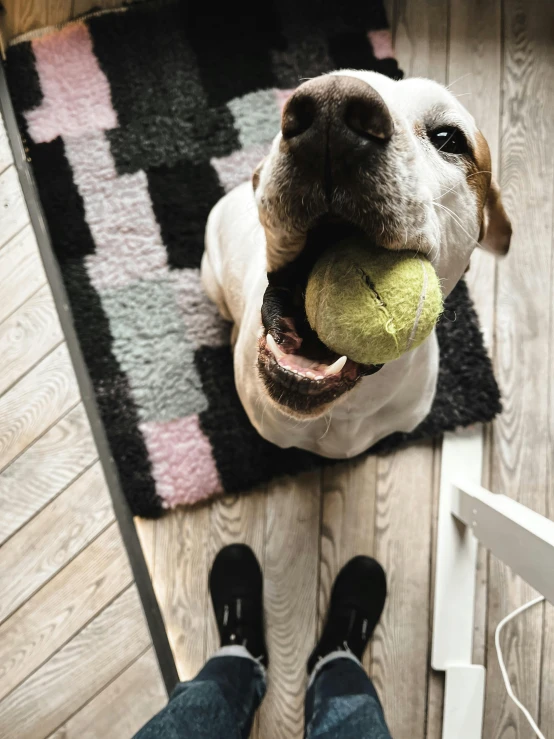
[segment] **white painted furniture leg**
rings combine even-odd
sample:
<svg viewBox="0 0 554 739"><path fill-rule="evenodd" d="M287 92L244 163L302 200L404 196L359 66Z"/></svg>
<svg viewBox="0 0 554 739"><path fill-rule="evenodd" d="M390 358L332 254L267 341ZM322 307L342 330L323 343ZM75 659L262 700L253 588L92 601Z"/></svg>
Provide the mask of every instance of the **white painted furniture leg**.
<svg viewBox="0 0 554 739"><path fill-rule="evenodd" d="M479 665L449 666L446 671L445 695L442 739L473 739L481 737L482 731L485 683L485 668Z"/></svg>
<svg viewBox="0 0 554 739"><path fill-rule="evenodd" d="M446 683L442 739L481 739L482 733L485 675L485 668L471 665L472 657L477 549L477 541L466 525L455 519L451 513L458 493L451 480L463 478L477 484L481 483L483 447L483 433L481 425L455 434L446 434L442 446L441 476L436 561L432 656L432 667L437 670L446 671Z"/></svg>
<svg viewBox="0 0 554 739"><path fill-rule="evenodd" d="M465 523L482 545L487 548L540 593L549 601L554 604L554 522L535 512L514 500L501 494L495 494L464 478L455 481L456 487L452 512L461 521Z"/></svg>
<svg viewBox="0 0 554 739"><path fill-rule="evenodd" d="M451 664L471 665L472 657L476 562L477 558L477 540L464 524L454 519L452 512L457 492L451 480L464 478L477 484L481 483L483 447L483 433L481 425L455 434L446 434L443 441L442 452L440 494L437 541L432 656L432 668L443 671Z"/></svg>
<svg viewBox="0 0 554 739"><path fill-rule="evenodd" d="M503 495L492 493L481 486L483 443L482 427L476 427L456 434L447 434L443 441L437 543L432 656L432 668L447 672L442 739L481 739L482 733L485 681L485 667L471 665L475 592L475 573L478 541L554 604L554 522Z"/></svg>

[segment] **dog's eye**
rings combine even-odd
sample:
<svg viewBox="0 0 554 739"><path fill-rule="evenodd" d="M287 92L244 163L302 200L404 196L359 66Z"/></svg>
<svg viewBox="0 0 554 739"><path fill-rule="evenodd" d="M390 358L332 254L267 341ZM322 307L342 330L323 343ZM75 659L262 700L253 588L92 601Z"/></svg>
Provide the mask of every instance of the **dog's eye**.
<svg viewBox="0 0 554 739"><path fill-rule="evenodd" d="M429 132L428 136L431 143L439 152L449 154L460 155L467 154L469 150L467 139L460 129L452 126L443 126Z"/></svg>

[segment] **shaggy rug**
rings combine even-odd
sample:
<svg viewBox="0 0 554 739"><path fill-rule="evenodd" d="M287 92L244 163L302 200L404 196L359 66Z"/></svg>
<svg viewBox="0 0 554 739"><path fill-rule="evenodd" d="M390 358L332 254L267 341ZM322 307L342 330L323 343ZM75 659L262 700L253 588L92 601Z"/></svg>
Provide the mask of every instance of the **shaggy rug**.
<svg viewBox="0 0 554 739"><path fill-rule="evenodd" d="M283 450L264 441L250 425L235 393L228 327L202 292L199 276L205 222L210 209L225 192L250 176L278 129L282 103L301 79L342 67L373 69L393 77L402 76L393 55L381 0L352 0L337 2L281 0L274 4L229 3L217 16L207 3L140 3L124 11L97 15L11 45L6 60L12 98L69 298L73 317L122 486L134 514L152 517L175 505L195 503L221 492L240 492L278 475L294 473L322 464L324 460L296 449ZM448 299L438 330L441 357L437 396L430 416L411 434L394 434L369 452L388 451L404 443L491 418L500 411L499 393L466 286L463 281Z"/></svg>

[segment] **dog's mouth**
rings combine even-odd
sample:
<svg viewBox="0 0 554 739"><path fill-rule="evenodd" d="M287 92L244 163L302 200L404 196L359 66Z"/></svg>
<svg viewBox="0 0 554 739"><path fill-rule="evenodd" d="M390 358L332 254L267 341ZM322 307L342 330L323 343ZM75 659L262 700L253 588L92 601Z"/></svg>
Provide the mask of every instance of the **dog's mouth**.
<svg viewBox="0 0 554 739"><path fill-rule="evenodd" d="M306 246L296 260L278 271L268 274L269 284L264 296L262 308L263 333L259 341L258 354L258 368L270 397L276 402L296 414L303 416L317 416L325 412L328 406L356 385L362 377L377 372L383 365L363 365L333 351L324 344L310 326L305 311L305 292L308 276L316 260L323 250L347 236L361 232L359 228L338 217L324 216L307 234Z"/></svg>

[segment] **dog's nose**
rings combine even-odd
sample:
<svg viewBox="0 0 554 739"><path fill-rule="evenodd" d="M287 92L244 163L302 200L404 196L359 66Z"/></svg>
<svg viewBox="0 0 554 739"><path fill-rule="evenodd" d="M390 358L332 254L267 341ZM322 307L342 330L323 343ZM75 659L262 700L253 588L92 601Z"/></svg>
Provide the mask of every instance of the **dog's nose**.
<svg viewBox="0 0 554 739"><path fill-rule="evenodd" d="M334 145L336 155L348 150L378 144L383 145L391 139L394 131L393 119L384 100L374 88L357 78L337 75L327 75L309 81L300 86L287 102L282 114L282 131L283 143L293 154L300 153L311 156L321 151L330 144Z"/></svg>

